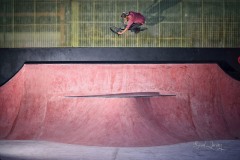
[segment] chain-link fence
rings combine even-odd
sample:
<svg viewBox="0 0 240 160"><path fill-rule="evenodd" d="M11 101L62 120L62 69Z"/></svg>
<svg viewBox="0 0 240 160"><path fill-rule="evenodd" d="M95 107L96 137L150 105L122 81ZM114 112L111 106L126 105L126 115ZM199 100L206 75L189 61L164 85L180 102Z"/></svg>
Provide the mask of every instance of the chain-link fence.
<svg viewBox="0 0 240 160"><path fill-rule="evenodd" d="M0 0L0 48L45 47L238 47L240 44L240 1L238 0ZM111 26L121 26L121 13L131 11L141 12L146 18L146 24L143 25L149 29L137 34L130 32L130 31L120 36L112 33L109 28Z"/></svg>

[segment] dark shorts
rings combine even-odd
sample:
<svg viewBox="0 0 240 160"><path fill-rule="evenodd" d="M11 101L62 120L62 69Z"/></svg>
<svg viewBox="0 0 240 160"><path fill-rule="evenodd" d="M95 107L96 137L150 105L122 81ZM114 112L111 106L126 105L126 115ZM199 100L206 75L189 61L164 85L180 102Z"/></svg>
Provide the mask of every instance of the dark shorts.
<svg viewBox="0 0 240 160"><path fill-rule="evenodd" d="M129 30L133 31L131 32L135 32L138 31L136 32L140 31L140 26L143 25L138 23L134 23L130 26Z"/></svg>

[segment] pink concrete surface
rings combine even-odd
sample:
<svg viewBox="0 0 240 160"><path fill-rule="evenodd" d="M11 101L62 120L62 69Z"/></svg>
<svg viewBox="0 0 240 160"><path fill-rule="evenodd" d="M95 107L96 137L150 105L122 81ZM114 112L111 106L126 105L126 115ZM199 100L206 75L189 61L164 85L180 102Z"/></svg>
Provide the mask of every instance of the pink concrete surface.
<svg viewBox="0 0 240 160"><path fill-rule="evenodd" d="M27 64L10 81L0 88L0 139L23 140L45 140L85 145L104 146L116 146L121 147L132 146L136 147L141 146L157 146L199 140L232 139L240 138L240 82L233 79L227 75L215 64L147 65L126 65L118 64L114 65L66 64L49 64L33 65ZM64 96L128 93L129 92L155 92L175 94L177 96L169 97L135 98L68 98Z"/></svg>

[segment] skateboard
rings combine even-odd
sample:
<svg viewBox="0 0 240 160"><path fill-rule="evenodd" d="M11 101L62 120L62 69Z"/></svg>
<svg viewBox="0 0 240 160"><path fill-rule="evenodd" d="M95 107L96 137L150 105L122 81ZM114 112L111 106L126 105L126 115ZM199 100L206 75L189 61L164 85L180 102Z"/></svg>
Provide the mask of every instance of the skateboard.
<svg viewBox="0 0 240 160"><path fill-rule="evenodd" d="M112 32L118 35L119 35L118 32L122 30L125 30L118 27L112 26L111 25L110 29Z"/></svg>
<svg viewBox="0 0 240 160"><path fill-rule="evenodd" d="M111 26L110 29L112 32L118 35L119 35L118 32L125 29L114 26ZM140 32L145 30L148 28L146 27L140 27ZM131 30L130 28L129 30Z"/></svg>

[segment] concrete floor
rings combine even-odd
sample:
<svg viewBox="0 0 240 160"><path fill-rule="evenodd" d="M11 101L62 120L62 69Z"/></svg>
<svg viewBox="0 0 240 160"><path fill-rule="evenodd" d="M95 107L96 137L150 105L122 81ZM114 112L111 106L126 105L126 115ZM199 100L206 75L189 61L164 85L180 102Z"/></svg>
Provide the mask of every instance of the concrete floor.
<svg viewBox="0 0 240 160"><path fill-rule="evenodd" d="M153 160L196 160L240 160L240 141L238 140L199 141L162 146L150 147L108 147L86 146L69 144L50 142L45 141L23 140L2 140L0 143L0 160L25 160L29 159L33 160L37 159L38 160L88 160L144 160L148 159Z"/></svg>

